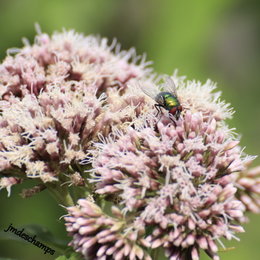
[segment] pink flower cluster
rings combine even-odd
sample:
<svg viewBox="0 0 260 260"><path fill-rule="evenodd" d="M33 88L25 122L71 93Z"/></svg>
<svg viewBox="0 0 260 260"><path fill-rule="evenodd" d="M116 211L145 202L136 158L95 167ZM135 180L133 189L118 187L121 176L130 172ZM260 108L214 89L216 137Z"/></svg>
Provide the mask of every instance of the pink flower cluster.
<svg viewBox="0 0 260 260"><path fill-rule="evenodd" d="M236 180L235 183L238 188L238 192L236 196L237 196L239 200L243 203L246 208L246 210L251 212L254 213L260 213L260 168L258 165L257 167L246 169L245 170L240 172L235 175Z"/></svg>
<svg viewBox="0 0 260 260"><path fill-rule="evenodd" d="M213 259L218 260L218 248L222 238L230 239L235 238L235 234L244 231L240 224L246 220L245 211L260 213L260 168L247 169L254 157L247 156L240 147L237 135L225 124L225 119L232 117L233 112L229 105L220 99L220 93L213 91L217 88L210 80L203 84L196 81L188 81L174 73L172 79L177 86L177 95L183 110L179 119L170 118L165 108L158 115L154 105L155 101L144 94L151 93L155 96L165 89L160 83L164 78L153 74L143 56L136 56L134 49L122 52L114 40L109 46L107 40L91 36L86 37L72 31L49 35L40 33L36 36L34 45L27 44L19 50L10 50L0 68L0 189L6 188L10 196L11 186L36 177L38 185L22 192L23 197L28 197L47 188L60 203L66 202L68 214L65 218L67 231L73 238L70 245L86 259L97 260L141 259L145 260L156 259L161 252L170 260L199 259L202 249Z"/></svg>
<svg viewBox="0 0 260 260"><path fill-rule="evenodd" d="M151 258L143 248L143 246L147 244L144 239L140 239L145 229L136 231L134 225L126 227L125 219L123 214L117 207L112 207L111 212L112 216L111 217L105 214L96 204L89 200L85 199L81 199L78 201L79 207L69 207L68 210L70 216L64 218L66 222L67 231L68 231L70 235L73 235L73 239L70 244L72 246L77 250L75 251L82 253L85 259L113 259L117 260L126 259L138 259L151 260Z"/></svg>
<svg viewBox="0 0 260 260"><path fill-rule="evenodd" d="M153 127L146 125L137 129L130 128L123 133L116 133L114 139L108 139L102 144L97 144L99 151L95 150L92 162L93 169L91 181L96 182L96 193L117 198L126 216L134 214L136 221L138 220L147 231L142 238L146 240L148 247L154 249L160 247L164 247L167 255L170 259L199 259L199 248L205 250L207 254L214 259L218 259L217 253L218 249L216 241L223 237L229 239L233 238L235 232L243 232L243 228L235 224L243 216L244 206L235 196L237 189L233 181L232 173L243 170L244 161L248 158L242 158L238 143L229 132L219 126L214 118L203 117L200 113L191 114L188 110L176 123L176 127L165 116Z"/></svg>
<svg viewBox="0 0 260 260"><path fill-rule="evenodd" d="M102 39L92 36L85 37L72 31L56 33L50 37L42 33L36 36L34 45L27 44L13 56L9 55L0 66L0 171L3 176L15 176L21 179L38 178L45 183L55 181L63 183L68 183L74 173L79 171L78 163L85 158L91 141L95 140L98 134L106 135L111 131L111 127L117 125L123 126L125 122L131 122L133 117L140 113L140 108L136 105L144 102L144 97L136 97L126 91L126 84L134 78L145 78L152 70L145 67L149 64L141 57L136 57L134 50L126 51L121 51L115 41L109 46L106 39ZM0 181L0 188L8 188L9 192L11 186L4 181ZM84 175L84 169L79 173Z"/></svg>

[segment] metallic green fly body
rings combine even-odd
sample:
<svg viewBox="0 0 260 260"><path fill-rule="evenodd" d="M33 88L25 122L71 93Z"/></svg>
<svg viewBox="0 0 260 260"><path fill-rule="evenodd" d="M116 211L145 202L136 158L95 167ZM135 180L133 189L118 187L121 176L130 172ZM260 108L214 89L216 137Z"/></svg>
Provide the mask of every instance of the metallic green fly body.
<svg viewBox="0 0 260 260"><path fill-rule="evenodd" d="M170 77L165 78L165 83L160 86L158 90L158 88L150 88L143 86L141 88L145 94L149 96L157 102L157 104L155 104L156 110L157 108L158 113L161 112L161 108L165 109L173 116L178 120L182 111L182 106L179 101L176 90L176 87L173 81ZM163 91L160 90L162 89Z"/></svg>

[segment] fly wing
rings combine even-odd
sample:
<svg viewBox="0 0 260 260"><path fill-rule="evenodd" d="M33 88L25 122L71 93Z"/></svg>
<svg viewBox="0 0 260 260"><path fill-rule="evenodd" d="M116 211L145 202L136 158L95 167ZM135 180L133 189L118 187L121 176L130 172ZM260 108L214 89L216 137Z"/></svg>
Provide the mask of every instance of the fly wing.
<svg viewBox="0 0 260 260"><path fill-rule="evenodd" d="M138 85L141 90L147 95L153 99L154 99L155 101L156 97L160 91L159 90L157 86L151 82L150 83L146 82L139 82Z"/></svg>
<svg viewBox="0 0 260 260"><path fill-rule="evenodd" d="M164 83L161 84L162 89L167 92L169 92L173 94L177 97L176 85L175 84L171 77L167 76L166 75Z"/></svg>

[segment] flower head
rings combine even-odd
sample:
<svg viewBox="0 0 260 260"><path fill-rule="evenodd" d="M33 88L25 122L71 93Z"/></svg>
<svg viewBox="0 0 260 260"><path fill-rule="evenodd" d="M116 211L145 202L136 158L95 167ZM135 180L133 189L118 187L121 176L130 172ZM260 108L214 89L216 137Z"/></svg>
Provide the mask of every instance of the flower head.
<svg viewBox="0 0 260 260"><path fill-rule="evenodd" d="M6 188L9 196L11 186L31 178L37 178L38 182L36 186L21 193L24 198L48 188L59 202L72 206L67 208L68 214L65 218L67 230L73 238L70 244L87 259L107 260L136 259L151 260L161 247L169 259L199 259L200 250L204 250L214 260L219 260L217 243L222 238L230 239L235 238L235 233L244 231L240 224L245 220L244 211L259 212L259 168L247 169L248 164L253 158L245 155L233 130L227 127L224 120L232 117L233 112L229 105L220 100L220 92L213 92L216 87L210 80L204 84L194 81L187 81L175 73L172 78L178 89L170 88L171 106L161 99L159 105L162 109L158 114L154 106L158 100L165 84L160 84L164 78L160 76L155 79L143 57L136 56L134 49L122 52L114 40L109 46L107 40L92 36L85 37L72 31L49 35L39 32L33 45L27 43L21 50L10 50L7 57L0 66L0 174L0 189ZM178 116L169 108L175 105L178 109Z"/></svg>
<svg viewBox="0 0 260 260"><path fill-rule="evenodd" d="M112 216L107 215L93 202L87 199L80 199L77 206L71 207L68 208L69 215L65 217L67 230L73 238L70 244L72 246L86 258L94 259L113 259L117 260L126 259L138 259L151 260L151 258L145 249L143 249L143 245L146 242L138 239L142 234L143 230L134 231L133 225L127 226L127 222L119 208L113 207L111 213Z"/></svg>
<svg viewBox="0 0 260 260"><path fill-rule="evenodd" d="M254 213L260 213L260 168L259 166L251 168L247 168L244 170L235 175L236 181L236 185L238 189L237 195L236 195L239 200L243 203L246 208L247 211ZM250 165L246 165L247 167Z"/></svg>
<svg viewBox="0 0 260 260"><path fill-rule="evenodd" d="M142 97L136 98L126 91L126 84L135 78L146 78L151 70L147 68L148 63L141 57L136 57L135 50L121 51L115 41L109 46L107 40L92 36L85 37L72 31L61 33L54 33L51 37L46 34L40 33L36 36L34 45L27 45L19 50L14 56L8 55L0 66L0 170L2 174L24 178L40 178L44 183L48 182L59 181L66 183L70 180L70 176L79 171L78 163L87 156L87 150L98 134L107 136L113 126L131 122L141 112L137 104L144 103ZM64 173L63 177L59 176Z"/></svg>
<svg viewBox="0 0 260 260"><path fill-rule="evenodd" d="M144 120L143 125L137 125L127 128L124 132L116 131L102 142L96 144L97 149L93 150L92 164L93 168L90 181L96 183L96 193L104 195L118 202L126 217L135 215L135 221L142 224L140 226L145 229L142 239L146 240L148 248L154 248L163 247L169 259L199 259L199 249L203 249L212 259L218 259L218 247L216 243L220 238L233 239L236 232L243 232L243 228L237 224L243 216L245 208L241 202L236 197L237 190L234 173L244 170L244 163L251 159L243 154L235 134L225 126L223 119L225 115L224 109L218 114L220 103L215 100L216 104L209 112L195 100L190 106L188 100L181 94L186 92L180 88L178 94L181 100L186 100L185 110L180 119L173 123L166 113L159 119L153 117L152 111Z"/></svg>

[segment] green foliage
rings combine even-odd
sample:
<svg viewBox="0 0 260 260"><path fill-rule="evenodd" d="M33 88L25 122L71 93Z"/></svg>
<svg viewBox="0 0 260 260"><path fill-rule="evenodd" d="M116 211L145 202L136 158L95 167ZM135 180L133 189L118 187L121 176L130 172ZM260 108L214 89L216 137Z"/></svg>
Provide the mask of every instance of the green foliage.
<svg viewBox="0 0 260 260"><path fill-rule="evenodd" d="M82 258L79 254L75 253L73 253L69 256L68 257L63 255L64 256L60 256L54 260L82 260Z"/></svg>
<svg viewBox="0 0 260 260"><path fill-rule="evenodd" d="M50 230L49 230L45 227L39 225L33 224L29 225L27 225L18 227L17 230L21 230L24 229L24 231L23 232L32 237L35 235L38 241L39 241L45 244L49 247L61 253L65 253L68 247L67 245L68 241L59 239L54 236ZM0 240L17 241L18 241L24 244L28 244L28 241L25 240L18 236L13 233L9 232L0 231Z"/></svg>

